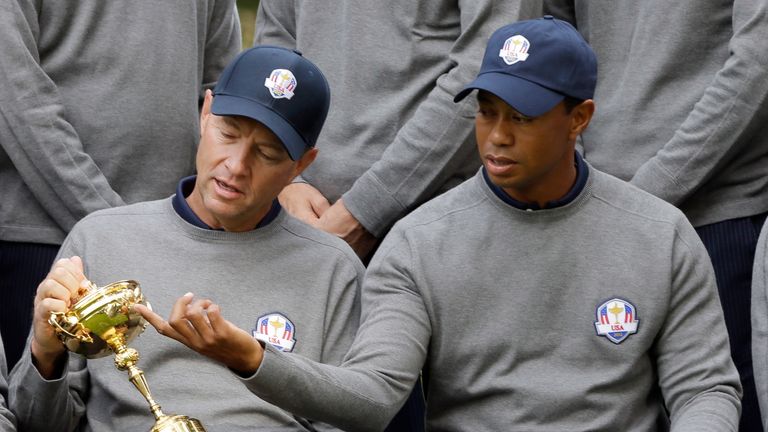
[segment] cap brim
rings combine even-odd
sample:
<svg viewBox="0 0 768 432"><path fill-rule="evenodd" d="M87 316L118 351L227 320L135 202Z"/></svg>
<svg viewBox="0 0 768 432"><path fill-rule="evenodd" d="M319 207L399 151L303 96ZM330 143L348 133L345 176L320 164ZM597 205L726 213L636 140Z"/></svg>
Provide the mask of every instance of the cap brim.
<svg viewBox="0 0 768 432"><path fill-rule="evenodd" d="M284 118L269 108L261 104L245 98L223 94L218 94L214 96L211 108L212 113L219 116L242 116L250 118L263 124L273 132L281 141L288 153L290 157L294 161L300 159L308 148L304 140Z"/></svg>
<svg viewBox="0 0 768 432"><path fill-rule="evenodd" d="M466 97L473 90L485 90L497 96L522 114L531 117L537 117L549 111L566 97L562 94L548 89L525 79L502 73L490 72L481 75L462 89L454 98L454 102L458 102Z"/></svg>

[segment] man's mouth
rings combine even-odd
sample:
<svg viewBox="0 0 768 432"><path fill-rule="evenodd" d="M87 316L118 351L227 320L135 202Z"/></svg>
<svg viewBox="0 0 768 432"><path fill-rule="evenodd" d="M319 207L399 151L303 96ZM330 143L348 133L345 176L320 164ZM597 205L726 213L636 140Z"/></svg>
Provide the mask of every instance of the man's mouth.
<svg viewBox="0 0 768 432"><path fill-rule="evenodd" d="M243 192L229 183L226 182L217 178L214 178L216 185L224 191L227 192L234 194L239 194Z"/></svg>
<svg viewBox="0 0 768 432"><path fill-rule="evenodd" d="M517 161L504 157L499 156L487 155L486 159L490 165L501 168L505 168L517 164Z"/></svg>

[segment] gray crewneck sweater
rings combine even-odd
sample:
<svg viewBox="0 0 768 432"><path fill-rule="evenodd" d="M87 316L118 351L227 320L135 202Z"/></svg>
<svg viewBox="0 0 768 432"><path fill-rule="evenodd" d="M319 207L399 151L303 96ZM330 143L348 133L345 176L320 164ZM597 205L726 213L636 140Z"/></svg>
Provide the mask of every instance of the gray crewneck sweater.
<svg viewBox="0 0 768 432"><path fill-rule="evenodd" d="M63 244L60 256L80 255L84 260L87 276L100 286L123 278L140 281L144 294L156 312L167 318L175 301L187 291L220 304L224 317L243 330L264 334L276 319L281 324L291 323L291 335L280 333L282 347L292 345L292 352L322 362L338 365L350 346L359 322L359 288L365 268L344 241L303 224L283 212L265 227L242 233L208 230L192 226L175 213L169 199L98 211L79 222ZM197 417L209 432L313 430L315 426L255 397L229 369L150 329L130 344L142 355L138 366L145 371L152 393L165 412ZM69 355L69 367L60 379L43 380L37 371L28 350L10 376L10 402L23 431L71 431L81 421L85 431L103 432L149 430L153 419L146 402L108 357L86 361L81 356Z"/></svg>
<svg viewBox="0 0 768 432"><path fill-rule="evenodd" d="M60 244L75 222L94 210L169 196L174 192L176 180L193 173L198 136L198 99L204 89L212 87L228 60L240 50L241 38L234 0L158 1L117 1L83 0L65 3L58 0L12 0L0 2L0 211L0 240Z"/></svg>
<svg viewBox="0 0 768 432"><path fill-rule="evenodd" d="M589 127L582 135L584 156L594 166L625 180L679 207L695 226L758 214L768 210L768 58L768 3L761 0L664 1L660 0L545 0L546 10L575 24L596 52L599 68L595 99L597 110Z"/></svg>
<svg viewBox="0 0 768 432"><path fill-rule="evenodd" d="M245 381L252 391L267 400L303 416L320 419L352 431L381 429L404 401L422 366L430 371L427 392L427 429L438 431L564 431L568 430L611 431L737 431L740 408L740 382L732 362L711 263L695 231L678 209L611 176L590 168L589 180L577 198L563 207L528 212L506 204L491 191L480 175L424 205L395 225L369 266L363 288L361 328L341 367L322 366L297 355L280 353L268 347L259 371ZM623 307L617 311L617 304L631 305L636 329L617 344L597 332L605 327L633 321Z"/></svg>
<svg viewBox="0 0 768 432"><path fill-rule="evenodd" d="M327 78L333 94L326 124L317 141L318 159L302 174L303 179L316 188L332 203L341 197L349 211L372 234L381 237L397 219L434 195L456 185L474 173L479 165L473 137L473 119L476 109L474 97L455 105L452 97L477 74L488 37L497 28L518 20L541 16L541 1L499 0L338 0L330 4L325 0L261 0L254 42L297 48L320 67Z"/></svg>

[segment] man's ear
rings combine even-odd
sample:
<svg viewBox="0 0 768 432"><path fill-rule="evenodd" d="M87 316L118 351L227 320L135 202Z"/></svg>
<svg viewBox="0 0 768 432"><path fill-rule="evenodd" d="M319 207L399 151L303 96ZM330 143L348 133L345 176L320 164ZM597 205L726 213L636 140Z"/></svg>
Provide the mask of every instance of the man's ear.
<svg viewBox="0 0 768 432"><path fill-rule="evenodd" d="M213 98L212 90L206 90L202 107L200 114L200 133L202 137L204 125L206 120L210 115L211 113L211 106Z"/></svg>
<svg viewBox="0 0 768 432"><path fill-rule="evenodd" d="M316 158L318 153L318 149L313 147L306 151L302 156L297 162L295 170L293 177L300 175Z"/></svg>
<svg viewBox="0 0 768 432"><path fill-rule="evenodd" d="M575 141L578 136L587 128L595 111L595 105L592 99L587 99L572 109L571 116L571 127L569 137L569 139Z"/></svg>

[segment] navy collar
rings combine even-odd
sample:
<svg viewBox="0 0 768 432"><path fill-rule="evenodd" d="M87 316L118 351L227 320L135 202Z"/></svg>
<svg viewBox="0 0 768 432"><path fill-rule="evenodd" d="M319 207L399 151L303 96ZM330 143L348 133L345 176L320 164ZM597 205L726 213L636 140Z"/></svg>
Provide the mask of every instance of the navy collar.
<svg viewBox="0 0 768 432"><path fill-rule="evenodd" d="M178 182L176 193L172 199L172 204L174 209L179 216L187 222L197 227L210 230L214 230L199 218L193 211L187 202L185 198L190 195L194 188L196 177L193 175L182 179ZM277 199L275 199L269 211L255 227L257 229L265 226L272 222L278 215L281 211L281 207ZM222 229L215 229L219 231L225 231Z"/></svg>
<svg viewBox="0 0 768 432"><path fill-rule="evenodd" d="M575 183L566 195L559 199L545 203L544 207L540 207L537 203L526 203L515 199L510 196L500 187L492 183L484 166L482 169L483 178L491 190L503 201L509 205L518 209L525 210L534 210L549 209L564 206L576 199L582 191L586 184L589 174L588 166L579 153L575 151L575 165L577 174Z"/></svg>

